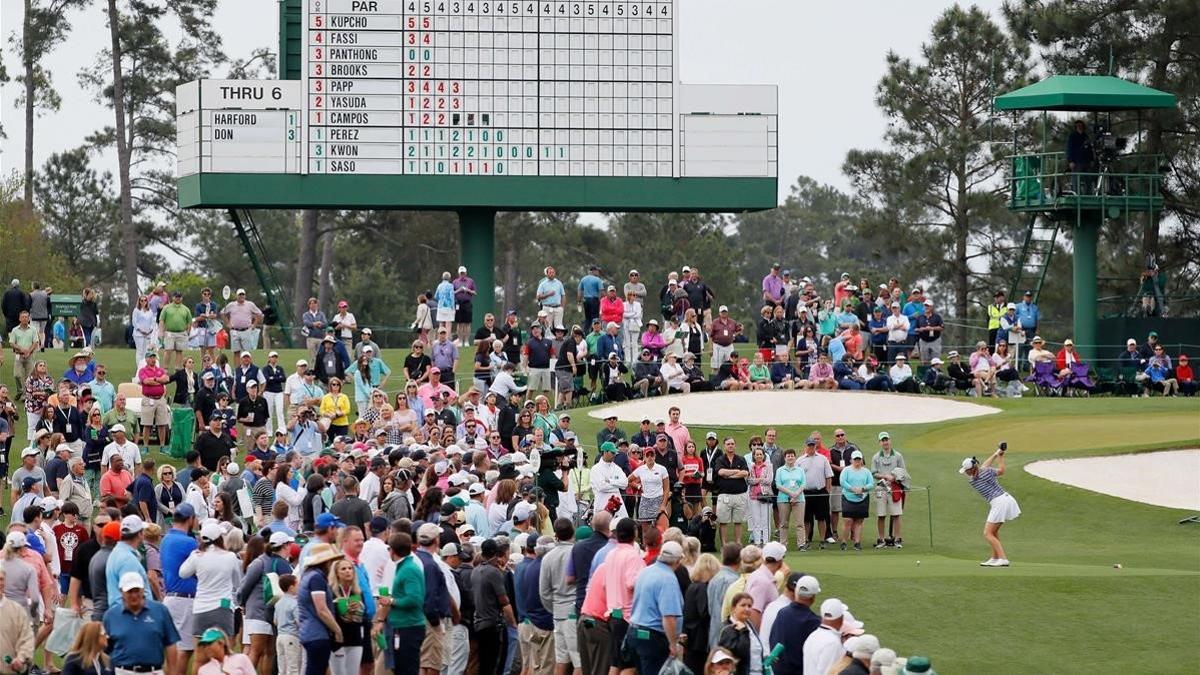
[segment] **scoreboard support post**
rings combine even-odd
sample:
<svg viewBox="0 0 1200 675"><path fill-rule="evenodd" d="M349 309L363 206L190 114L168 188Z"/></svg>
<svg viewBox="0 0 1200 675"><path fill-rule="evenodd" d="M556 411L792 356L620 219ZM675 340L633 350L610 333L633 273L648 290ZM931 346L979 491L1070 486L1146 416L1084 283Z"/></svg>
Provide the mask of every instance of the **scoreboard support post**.
<svg viewBox="0 0 1200 675"><path fill-rule="evenodd" d="M494 232L496 211L491 209L477 208L458 210L460 239L460 260L476 283L477 294L473 302L472 327L482 326L484 314L495 313L495 238Z"/></svg>

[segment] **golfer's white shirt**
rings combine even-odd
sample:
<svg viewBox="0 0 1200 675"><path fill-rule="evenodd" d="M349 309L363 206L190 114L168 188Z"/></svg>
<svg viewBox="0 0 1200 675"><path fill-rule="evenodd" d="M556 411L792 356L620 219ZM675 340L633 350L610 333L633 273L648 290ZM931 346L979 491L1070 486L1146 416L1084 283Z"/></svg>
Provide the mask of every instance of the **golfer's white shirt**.
<svg viewBox="0 0 1200 675"><path fill-rule="evenodd" d="M376 537L371 537L365 541L358 560L366 570L373 592L377 593L378 589L386 584L390 593L391 579L386 573L390 562L390 553L387 544L382 540Z"/></svg>
<svg viewBox="0 0 1200 675"><path fill-rule="evenodd" d="M803 673L827 673L833 665L842 655L845 651L839 631L826 625L822 625L806 639L803 646Z"/></svg>
<svg viewBox="0 0 1200 675"><path fill-rule="evenodd" d="M228 601L231 608L234 594L239 587L242 579L240 556L228 551L212 546L203 552L193 551L180 567L179 576L185 578L195 576L198 583L192 610L196 614L221 608L222 601Z"/></svg>
<svg viewBox="0 0 1200 675"><path fill-rule="evenodd" d="M603 510L613 495L620 498L620 491L628 487L628 479L620 467L613 462L602 460L590 469L590 482L594 498L594 508ZM622 499L622 506L617 515L621 517L627 517L627 513Z"/></svg>
<svg viewBox="0 0 1200 675"><path fill-rule="evenodd" d="M780 610L790 604L794 601L786 595L781 595L769 603L764 609L760 626L760 636L764 641L769 643L772 628Z"/></svg>

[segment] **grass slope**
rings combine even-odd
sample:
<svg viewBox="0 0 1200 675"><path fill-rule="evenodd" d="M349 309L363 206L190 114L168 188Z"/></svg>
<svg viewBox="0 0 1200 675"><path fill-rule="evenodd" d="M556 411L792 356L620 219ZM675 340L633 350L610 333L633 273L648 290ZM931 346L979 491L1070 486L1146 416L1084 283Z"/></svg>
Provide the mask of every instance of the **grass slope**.
<svg viewBox="0 0 1200 675"><path fill-rule="evenodd" d="M1200 653L1200 525L1177 525L1186 512L1135 503L1045 481L1028 474L1021 467L1036 460L1170 448L1200 447L1200 399L1025 399L987 402L1002 409L1002 414L962 421L889 427L896 446L904 454L915 484L930 487L934 541L930 546L930 516L925 493L915 492L908 501L903 550L794 553L787 558L791 568L818 575L827 596L839 596L882 642L902 654L929 654L941 673L1091 672L1148 673L1191 673ZM1014 567L986 570L976 564L988 554L981 533L987 506L956 472L963 455L987 456L1001 439L1009 442L1008 471L1002 483L1019 500L1024 514L1001 531ZM104 349L99 354L117 382L129 379L134 361L131 350ZM785 416L777 426L783 447L801 447L812 427L789 425ZM879 427L844 425L850 438L872 452ZM590 449L601 423L583 414L575 416L575 428ZM677 399L694 438L713 428L687 416L686 397ZM56 352L48 357L53 374L62 373L67 356ZM281 361L289 371L302 350L281 350ZM385 350L385 358L397 371L404 355L398 350ZM469 377L469 350L463 350L458 377ZM731 432L743 444L755 428ZM874 541L874 521L864 528L864 540ZM820 428L827 442L832 441L832 428Z"/></svg>

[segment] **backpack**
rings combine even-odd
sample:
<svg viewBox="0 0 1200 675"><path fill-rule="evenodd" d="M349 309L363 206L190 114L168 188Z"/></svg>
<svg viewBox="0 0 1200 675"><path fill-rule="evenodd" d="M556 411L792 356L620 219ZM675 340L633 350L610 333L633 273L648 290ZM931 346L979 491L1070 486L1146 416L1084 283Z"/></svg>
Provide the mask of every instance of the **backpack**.
<svg viewBox="0 0 1200 675"><path fill-rule="evenodd" d="M280 586L279 579L279 574L275 572L278 560L279 558L271 557L272 564L271 571L263 574L261 582L262 584L263 600L268 607L274 606L284 594Z"/></svg>

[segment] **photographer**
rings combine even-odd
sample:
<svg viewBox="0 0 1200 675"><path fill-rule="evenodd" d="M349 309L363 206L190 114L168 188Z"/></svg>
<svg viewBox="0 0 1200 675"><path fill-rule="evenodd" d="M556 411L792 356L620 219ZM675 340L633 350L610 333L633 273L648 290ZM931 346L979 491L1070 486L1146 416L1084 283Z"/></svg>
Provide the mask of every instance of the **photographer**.
<svg viewBox="0 0 1200 675"><path fill-rule="evenodd" d="M569 482L569 468L572 457L568 456L559 449L542 452L540 467L536 483L545 493L542 502L553 518L556 513L560 502L559 493L567 491Z"/></svg>
<svg viewBox="0 0 1200 675"><path fill-rule="evenodd" d="M289 449L293 450L305 457L313 456L323 449L320 429L315 420L315 414L312 408L307 406L302 406L297 413L290 416L288 423L288 434Z"/></svg>
<svg viewBox="0 0 1200 675"><path fill-rule="evenodd" d="M1091 140L1087 132L1087 126L1084 120L1075 120L1074 129L1068 137L1066 149L1066 156L1069 172L1086 174L1094 171L1095 156ZM1080 188L1079 179L1075 178L1072 184L1072 189L1078 192Z"/></svg>
<svg viewBox="0 0 1200 675"><path fill-rule="evenodd" d="M688 529L688 534L699 539L701 543L701 553L716 553L717 520L715 512L711 506L705 506L696 517L689 522Z"/></svg>

